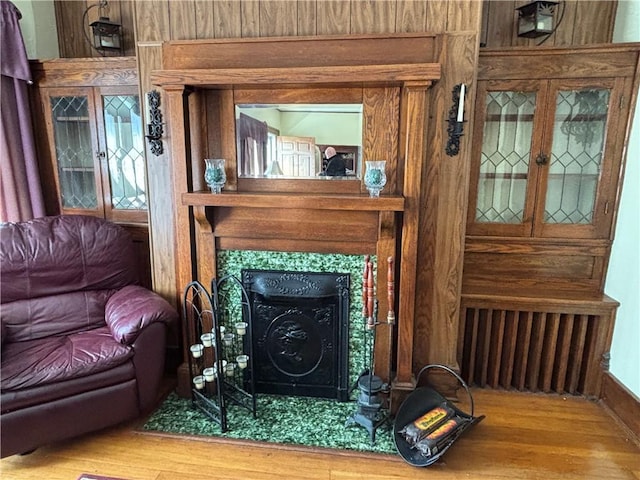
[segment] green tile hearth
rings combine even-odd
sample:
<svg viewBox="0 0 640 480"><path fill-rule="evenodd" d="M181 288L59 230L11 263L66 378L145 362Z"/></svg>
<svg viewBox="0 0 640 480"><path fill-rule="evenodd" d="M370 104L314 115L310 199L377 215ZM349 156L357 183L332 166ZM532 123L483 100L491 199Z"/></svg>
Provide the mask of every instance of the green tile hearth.
<svg viewBox="0 0 640 480"><path fill-rule="evenodd" d="M258 394L258 416L254 419L250 412L232 404L227 407L228 431L221 434L220 426L195 407L190 399L184 399L172 392L143 426L143 430L177 434L208 436L286 444L388 454L395 454L391 424L377 429L375 444L371 444L369 432L360 425L346 426L346 421L357 411L356 391L351 394L351 401L344 402L328 399ZM349 340L349 385L355 384L368 359L365 322L362 316L362 286L363 256L335 254L226 250L217 252L217 270L220 279L226 275L232 275L240 279L242 269L253 269L307 272L330 272L350 275ZM230 291L228 299L233 298L234 293Z"/></svg>
<svg viewBox="0 0 640 480"><path fill-rule="evenodd" d="M390 454L395 454L396 450L393 442L391 425L378 428L375 444L371 445L369 434L366 429L358 425L345 426L346 421L357 408L356 402L338 402L333 400L304 397L287 397L271 395L258 395L258 414L255 420L249 411L234 405L228 407L228 432L221 433L219 425L206 417L203 413L193 406L191 400L180 397L172 392L162 404L151 416L144 425L142 429L146 431L157 431L165 433L218 437L277 443Z"/></svg>

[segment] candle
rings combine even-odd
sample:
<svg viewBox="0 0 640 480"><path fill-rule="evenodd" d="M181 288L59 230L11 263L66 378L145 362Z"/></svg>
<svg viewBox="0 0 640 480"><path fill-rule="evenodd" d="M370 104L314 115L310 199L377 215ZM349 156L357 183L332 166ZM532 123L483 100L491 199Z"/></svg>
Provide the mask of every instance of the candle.
<svg viewBox="0 0 640 480"><path fill-rule="evenodd" d="M220 362L221 364L221 368L219 365L218 372L220 373L224 372L225 368L226 368L227 362L226 360L221 360Z"/></svg>
<svg viewBox="0 0 640 480"><path fill-rule="evenodd" d="M459 102L457 118L457 122L463 122L464 115L464 111L465 91L466 87L465 84L461 84L460 89L459 98Z"/></svg>
<svg viewBox="0 0 640 480"><path fill-rule="evenodd" d="M245 322L239 322L235 324L236 331L238 335L242 335L241 336L246 334L246 329L248 324Z"/></svg>
<svg viewBox="0 0 640 480"><path fill-rule="evenodd" d="M239 368L244 369L247 367L249 357L247 356L249 355L238 355L236 358Z"/></svg>
<svg viewBox="0 0 640 480"><path fill-rule="evenodd" d="M234 338L234 334L230 333L228 333L224 335L223 340L225 345L227 346L231 346L233 342Z"/></svg>
<svg viewBox="0 0 640 480"><path fill-rule="evenodd" d="M202 344L193 344L195 345L191 345L190 350L194 358L199 358L202 356L203 350L204 348Z"/></svg>
<svg viewBox="0 0 640 480"><path fill-rule="evenodd" d="M201 335L201 340L204 346L207 347L211 347L213 343L214 337L212 333L206 333Z"/></svg>
<svg viewBox="0 0 640 480"><path fill-rule="evenodd" d="M234 363L228 363L225 368L225 372L226 376L230 377L233 376L236 364Z"/></svg>
<svg viewBox="0 0 640 480"><path fill-rule="evenodd" d="M196 389L200 390L200 389L204 388L204 377L201 375L199 375L193 378L193 382L196 388Z"/></svg>
<svg viewBox="0 0 640 480"><path fill-rule="evenodd" d="M213 382L215 378L215 372L214 368L210 367L203 369L203 375L206 381L209 382Z"/></svg>

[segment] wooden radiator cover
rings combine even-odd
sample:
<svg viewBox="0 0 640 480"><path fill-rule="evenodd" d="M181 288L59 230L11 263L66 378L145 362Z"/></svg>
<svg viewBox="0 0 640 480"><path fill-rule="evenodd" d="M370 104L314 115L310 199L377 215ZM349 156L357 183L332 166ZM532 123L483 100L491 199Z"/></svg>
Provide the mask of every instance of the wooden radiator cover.
<svg viewBox="0 0 640 480"><path fill-rule="evenodd" d="M523 391L581 395L599 397L603 371L608 369L609 352L617 303L605 295L600 301L586 300L581 302L544 299L470 295L463 295L462 301L458 355L462 377L469 385Z"/></svg>

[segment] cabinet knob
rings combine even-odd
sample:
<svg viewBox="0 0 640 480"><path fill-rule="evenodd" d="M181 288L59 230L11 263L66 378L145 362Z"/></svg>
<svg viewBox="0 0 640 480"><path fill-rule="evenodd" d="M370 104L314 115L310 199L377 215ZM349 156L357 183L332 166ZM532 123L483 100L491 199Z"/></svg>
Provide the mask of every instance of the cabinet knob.
<svg viewBox="0 0 640 480"><path fill-rule="evenodd" d="M545 154L541 153L535 159L536 164L541 165L539 166L546 165L548 162L548 158Z"/></svg>
<svg viewBox="0 0 640 480"><path fill-rule="evenodd" d="M106 157L106 153L104 151L100 151L96 153L96 156L100 159L104 159Z"/></svg>

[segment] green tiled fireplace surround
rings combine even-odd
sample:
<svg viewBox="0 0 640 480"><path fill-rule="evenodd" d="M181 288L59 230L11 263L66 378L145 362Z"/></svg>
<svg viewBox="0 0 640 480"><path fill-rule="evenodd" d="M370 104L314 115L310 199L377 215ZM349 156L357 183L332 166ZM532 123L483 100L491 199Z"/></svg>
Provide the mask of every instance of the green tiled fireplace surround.
<svg viewBox="0 0 640 480"><path fill-rule="evenodd" d="M241 280L241 269L256 269L282 271L334 273L350 274L349 342L349 385L353 385L364 367L365 355L364 327L362 316L362 274L364 266L364 257L360 255L330 254L293 252L254 251L239 250L227 250L217 252L217 267L219 279L228 274L234 275ZM375 266L375 257L372 258Z"/></svg>

